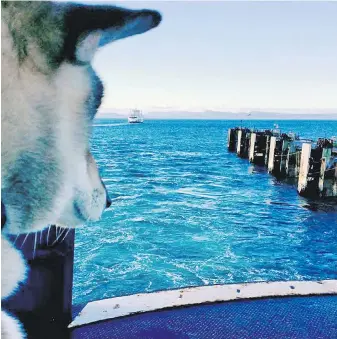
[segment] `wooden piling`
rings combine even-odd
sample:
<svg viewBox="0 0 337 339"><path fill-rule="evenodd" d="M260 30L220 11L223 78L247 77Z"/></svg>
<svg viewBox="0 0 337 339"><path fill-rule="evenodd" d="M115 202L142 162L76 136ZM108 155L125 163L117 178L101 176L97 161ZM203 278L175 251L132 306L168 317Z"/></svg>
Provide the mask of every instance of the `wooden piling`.
<svg viewBox="0 0 337 339"><path fill-rule="evenodd" d="M318 187L319 195L322 197L326 196L329 189L330 184L329 179L329 173L327 173L327 179L326 177L327 163L329 160L331 156L332 150L332 148L322 148L322 152L319 177L318 183Z"/></svg>
<svg viewBox="0 0 337 339"><path fill-rule="evenodd" d="M255 150L256 137L256 133L251 133L250 139L249 154L249 160L250 162L254 162Z"/></svg>
<svg viewBox="0 0 337 339"><path fill-rule="evenodd" d="M274 159L276 143L276 138L275 136L271 136L270 139L269 151L268 162L268 172L272 172L274 169Z"/></svg>
<svg viewBox="0 0 337 339"><path fill-rule="evenodd" d="M227 140L227 146L229 150L231 143L231 133L232 129L230 129L232 128L228 129Z"/></svg>
<svg viewBox="0 0 337 339"><path fill-rule="evenodd" d="M321 196L323 196L325 192L324 187L324 179L326 168L326 158L322 156L321 163L319 178L319 191Z"/></svg>
<svg viewBox="0 0 337 339"><path fill-rule="evenodd" d="M256 135L255 147L254 158L253 163L259 165L264 165L265 158L266 152L266 138L267 138L264 132L257 132Z"/></svg>
<svg viewBox="0 0 337 339"><path fill-rule="evenodd" d="M286 176L290 178L297 178L299 173L300 161L300 155L301 151L296 145L294 141L289 144L286 158L285 171Z"/></svg>
<svg viewBox="0 0 337 339"><path fill-rule="evenodd" d="M291 141L287 138L284 137L282 140L281 152L280 153L279 172L280 176L285 177L287 174L287 170L286 168L289 151L291 143Z"/></svg>
<svg viewBox="0 0 337 339"><path fill-rule="evenodd" d="M298 185L298 190L299 194L303 194L307 188L308 182L309 165L309 161L311 153L311 144L307 143L303 143L302 147L301 156L300 167Z"/></svg>
<svg viewBox="0 0 337 339"><path fill-rule="evenodd" d="M231 127L228 131L228 140L227 144L229 152L230 151L235 151L236 143L236 129L232 128Z"/></svg>
<svg viewBox="0 0 337 339"><path fill-rule="evenodd" d="M265 149L265 153L264 164L266 166L268 166L269 159L270 143L271 136L270 135L266 135Z"/></svg>
<svg viewBox="0 0 337 339"><path fill-rule="evenodd" d="M237 132L237 146L236 144L237 148L236 151L239 156L240 156L241 152L241 145L242 139L241 141L242 137L242 131L240 128Z"/></svg>
<svg viewBox="0 0 337 339"><path fill-rule="evenodd" d="M247 158L249 157L250 139L251 134L251 130L247 129L244 129L242 132L242 147L240 156L243 158Z"/></svg>

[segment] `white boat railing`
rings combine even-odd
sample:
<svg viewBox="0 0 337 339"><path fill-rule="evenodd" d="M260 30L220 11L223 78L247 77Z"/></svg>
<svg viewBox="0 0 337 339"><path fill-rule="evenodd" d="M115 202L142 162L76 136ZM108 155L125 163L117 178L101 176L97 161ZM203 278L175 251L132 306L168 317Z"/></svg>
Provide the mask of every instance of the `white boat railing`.
<svg viewBox="0 0 337 339"><path fill-rule="evenodd" d="M148 293L144 293L89 302L68 327L71 328L96 322L125 316L170 308L208 303L221 302L246 299L254 299L270 297L298 296L319 295L337 295L337 280L323 280L321 281L290 281L268 282L262 282L235 284L206 286L192 287Z"/></svg>

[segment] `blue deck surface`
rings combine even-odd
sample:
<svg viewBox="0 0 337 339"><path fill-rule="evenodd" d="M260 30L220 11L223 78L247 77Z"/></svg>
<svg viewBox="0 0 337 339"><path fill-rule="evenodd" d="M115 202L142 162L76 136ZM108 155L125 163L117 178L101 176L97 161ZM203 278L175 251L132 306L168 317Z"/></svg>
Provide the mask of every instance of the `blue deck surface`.
<svg viewBox="0 0 337 339"><path fill-rule="evenodd" d="M321 338L332 339L337 338L337 296L313 296L309 297L293 297L246 300L204 305L140 314L84 326L72 330L72 339L103 339L107 338L130 339L208 339L228 339L232 338L241 339L250 338L295 339L317 339Z"/></svg>

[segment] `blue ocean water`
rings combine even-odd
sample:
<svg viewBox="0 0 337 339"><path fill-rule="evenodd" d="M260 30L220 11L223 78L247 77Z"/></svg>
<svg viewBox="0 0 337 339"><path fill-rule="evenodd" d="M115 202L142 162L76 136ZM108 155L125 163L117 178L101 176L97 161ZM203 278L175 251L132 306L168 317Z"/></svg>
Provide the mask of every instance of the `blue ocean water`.
<svg viewBox="0 0 337 339"><path fill-rule="evenodd" d="M94 120L92 151L97 161L103 179L113 201L112 205L99 222L92 223L76 231L74 285L74 303L83 303L91 300L142 292L189 286L269 280L286 280L337 279L337 213L328 205L317 205L299 196L293 186L276 180L262 168L257 167L227 151L227 129L239 125L240 121L203 121L197 120L147 121L143 124L132 125L116 120ZM303 137L313 138L337 135L337 121L283 121L278 123L283 132L296 131ZM246 121L246 127L269 128L273 127L273 121Z"/></svg>

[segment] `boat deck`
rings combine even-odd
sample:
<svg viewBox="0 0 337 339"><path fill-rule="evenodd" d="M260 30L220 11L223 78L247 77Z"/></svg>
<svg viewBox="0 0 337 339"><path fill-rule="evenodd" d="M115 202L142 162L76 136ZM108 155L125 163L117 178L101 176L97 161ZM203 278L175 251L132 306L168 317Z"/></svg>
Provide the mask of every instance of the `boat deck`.
<svg viewBox="0 0 337 339"><path fill-rule="evenodd" d="M146 293L100 300L89 302L74 318L73 322L69 326L72 339L100 338L147 339L192 339L267 338L279 339L294 338L298 339L337 338L337 280L323 280L321 281L296 281L266 282L190 287L179 289Z"/></svg>
<svg viewBox="0 0 337 339"><path fill-rule="evenodd" d="M103 339L107 338L114 339L188 339L205 339L209 338L220 339L270 338L277 339L295 338L300 339L337 338L337 295L328 296L304 296L282 297L246 300L240 300L170 309L146 313L85 325L72 329L70 336L73 339L88 339L98 338Z"/></svg>

